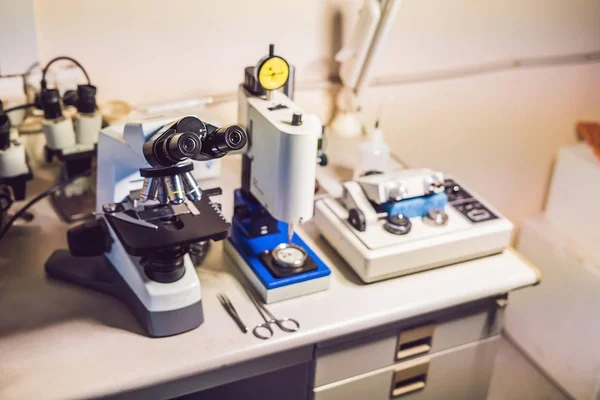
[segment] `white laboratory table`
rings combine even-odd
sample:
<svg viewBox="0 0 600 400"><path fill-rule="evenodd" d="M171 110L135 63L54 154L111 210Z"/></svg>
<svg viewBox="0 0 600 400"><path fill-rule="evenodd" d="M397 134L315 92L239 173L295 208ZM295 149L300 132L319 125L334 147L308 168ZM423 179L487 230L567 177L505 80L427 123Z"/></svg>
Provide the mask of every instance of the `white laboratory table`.
<svg viewBox="0 0 600 400"><path fill-rule="evenodd" d="M124 305L111 297L47 278L42 265L55 248L65 247L67 226L57 220L46 201L34 208L36 218L30 226L15 228L0 244L0 399L66 399L100 397L143 398L169 398L258 376L289 368L294 373L293 365L305 365L306 386L314 385L314 360L320 347L347 337L357 337L361 334L424 316L450 312L455 308L487 299L502 298L508 292L537 283L540 279L536 270L511 249L502 254L368 285L362 284L345 263L319 235L312 223L305 224L302 234L317 250L333 271L329 290L267 306L276 317L294 317L302 325L297 333L284 333L275 328L275 336L269 340L259 340L250 333L243 335L217 300L217 292L226 293L249 328L262 321L241 286L243 280L230 259L223 253L221 243L215 244L198 272L201 281L205 321L198 329L176 336L157 339L148 338ZM225 213L231 215L233 189L238 179L239 157L225 158L221 181L224 193L221 199ZM37 181L33 186L44 187L50 183ZM269 398L268 393L261 393L262 398ZM309 388L307 398L314 395Z"/></svg>

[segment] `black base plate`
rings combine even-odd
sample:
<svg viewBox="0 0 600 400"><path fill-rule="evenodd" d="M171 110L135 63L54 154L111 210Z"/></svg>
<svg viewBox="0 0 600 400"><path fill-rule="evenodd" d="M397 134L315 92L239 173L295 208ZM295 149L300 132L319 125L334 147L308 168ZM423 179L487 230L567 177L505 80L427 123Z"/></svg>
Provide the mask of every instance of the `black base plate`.
<svg viewBox="0 0 600 400"><path fill-rule="evenodd" d="M147 309L113 266L104 256L88 257L74 257L66 250L56 250L45 263L45 270L48 276L57 279L67 281L118 298L128 306L138 321L151 337L160 337L176 335L193 329L199 326L204 320L203 310L201 301L183 308L159 312L153 312Z"/></svg>

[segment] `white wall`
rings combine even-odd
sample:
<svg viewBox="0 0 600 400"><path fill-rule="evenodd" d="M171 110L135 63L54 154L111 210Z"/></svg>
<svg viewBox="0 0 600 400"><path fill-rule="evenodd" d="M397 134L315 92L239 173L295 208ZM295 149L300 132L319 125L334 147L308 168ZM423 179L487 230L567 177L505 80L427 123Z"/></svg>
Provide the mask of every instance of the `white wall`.
<svg viewBox="0 0 600 400"><path fill-rule="evenodd" d="M18 73L22 72L34 63L37 59L34 4L33 0L0 0L0 74L4 75Z"/></svg>
<svg viewBox="0 0 600 400"><path fill-rule="evenodd" d="M279 52L297 66L299 82L323 80L335 73L335 64L331 61L343 35L348 35L361 0L298 0L294 1L140 0L36 0L36 14L39 55L42 61L63 53L75 56L87 66L102 99L119 98L138 103L234 91L242 78L244 66L254 63L266 50L268 43L274 42ZM516 222L541 209L552 162L559 146L575 140L574 123L581 118L600 119L600 63L577 66L563 66L503 72L439 82L372 88L366 93L365 115L372 119L379 101L387 99L382 122L395 152L412 165L430 165L453 173L487 198ZM600 0L404 0L385 53L375 70L377 76L409 74L511 58L600 50ZM329 118L331 107L330 90L299 93L298 100L304 108ZM217 110L224 119L234 120L235 104L225 104Z"/></svg>
<svg viewBox="0 0 600 400"><path fill-rule="evenodd" d="M247 1L189 0L123 0L85 1L63 0L40 0L36 2L39 51L42 61L61 53L69 53L84 62L104 98L125 98L135 103L194 95L236 91L238 83L243 79L243 68L256 62L267 51L269 43L275 43L277 49L296 65L303 80L324 79L329 75L333 36L331 31L332 5L321 0L284 1L260 0ZM283 11L285 18L277 18Z"/></svg>

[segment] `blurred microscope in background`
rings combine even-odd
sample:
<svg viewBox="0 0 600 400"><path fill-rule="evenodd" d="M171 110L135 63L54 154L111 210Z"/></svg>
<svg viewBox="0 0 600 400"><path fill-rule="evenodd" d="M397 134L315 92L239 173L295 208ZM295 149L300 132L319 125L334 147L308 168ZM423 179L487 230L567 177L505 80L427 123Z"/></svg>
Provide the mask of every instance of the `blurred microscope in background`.
<svg viewBox="0 0 600 400"><path fill-rule="evenodd" d="M22 173L22 160L27 159L45 179L48 172L53 176L52 181L60 187L52 191L50 198L53 206L60 217L68 223L89 216L94 208L94 195L95 177L92 173L95 162L98 133L102 126L102 117L96 104L96 87L92 85L86 72L79 62L69 57L60 56L53 59L43 68L38 71L35 64L22 74L14 76L0 76L0 89L12 107L4 107L11 127L10 158L8 158L8 150L4 149L4 166L1 174L12 177L18 167ZM14 196L18 201L28 197L21 177L17 194L16 181L12 179ZM78 67L65 69L49 68L59 61L67 61ZM58 171L54 171L53 160L58 160ZM44 144L41 139L39 132L43 132ZM87 80L85 84L79 84L83 79ZM3 147L8 147L7 143L3 143ZM19 135L27 135L19 139Z"/></svg>

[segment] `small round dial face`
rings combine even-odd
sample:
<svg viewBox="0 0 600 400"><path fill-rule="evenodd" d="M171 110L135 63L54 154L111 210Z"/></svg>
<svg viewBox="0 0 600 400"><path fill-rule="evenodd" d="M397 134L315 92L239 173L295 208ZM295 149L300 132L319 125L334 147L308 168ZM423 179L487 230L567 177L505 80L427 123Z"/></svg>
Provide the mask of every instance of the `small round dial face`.
<svg viewBox="0 0 600 400"><path fill-rule="evenodd" d="M287 82L289 75L289 64L281 57L274 56L269 58L268 58L259 66L258 73L258 79L261 86L267 90L275 90L281 88Z"/></svg>
<svg viewBox="0 0 600 400"><path fill-rule="evenodd" d="M277 264L283 267L299 267L303 265L307 257L307 254L305 250L298 246L290 244L283 244L278 246L273 250L272 255L274 259Z"/></svg>

